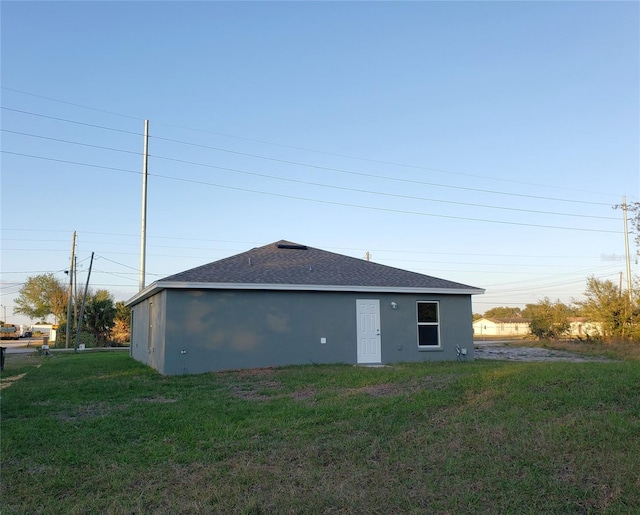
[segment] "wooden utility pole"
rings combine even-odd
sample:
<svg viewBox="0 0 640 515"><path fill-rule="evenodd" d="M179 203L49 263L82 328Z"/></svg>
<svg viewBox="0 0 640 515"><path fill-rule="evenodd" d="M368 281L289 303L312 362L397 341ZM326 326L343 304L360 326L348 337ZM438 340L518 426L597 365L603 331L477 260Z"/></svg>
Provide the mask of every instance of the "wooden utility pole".
<svg viewBox="0 0 640 515"><path fill-rule="evenodd" d="M623 276L623 272L619 272L619 292L620 296L622 296L622 292Z"/></svg>
<svg viewBox="0 0 640 515"><path fill-rule="evenodd" d="M70 280L68 294L67 320L66 327L66 331L65 348L68 348L71 336L72 314L73 290L73 281L74 269L75 253L76 231L73 232L72 243L69 276Z"/></svg>
<svg viewBox="0 0 640 515"><path fill-rule="evenodd" d="M145 285L146 250L146 226L147 204L147 188L148 166L148 137L149 121L145 119L144 128L143 157L143 173L142 196L141 236L140 265L139 286L139 290L144 289Z"/></svg>
<svg viewBox="0 0 640 515"><path fill-rule="evenodd" d="M622 207L624 227L625 250L626 256L626 267L627 289L627 294L630 300L632 297L632 281L631 276L630 255L628 235L627 218L627 211L626 196L622 196Z"/></svg>
<svg viewBox="0 0 640 515"><path fill-rule="evenodd" d="M77 287L78 287L77 280L77 256L75 256L74 265L74 301L73 305L74 321L77 324L78 317L77 319L78 312L77 309L78 298L78 294Z"/></svg>
<svg viewBox="0 0 640 515"><path fill-rule="evenodd" d="M77 352L81 329L82 321L84 313L87 297L88 288L91 272L94 255L94 252L92 252L91 257L84 293L83 300L80 312L80 316L78 320L76 336L74 344L74 352Z"/></svg>

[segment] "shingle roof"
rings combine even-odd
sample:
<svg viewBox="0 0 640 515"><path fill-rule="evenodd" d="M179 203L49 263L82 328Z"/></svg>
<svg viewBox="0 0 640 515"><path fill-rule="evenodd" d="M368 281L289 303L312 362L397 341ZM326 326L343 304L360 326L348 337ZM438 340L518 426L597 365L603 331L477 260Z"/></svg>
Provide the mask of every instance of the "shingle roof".
<svg viewBox="0 0 640 515"><path fill-rule="evenodd" d="M306 285L348 287L415 288L428 289L475 290L474 293L482 293L483 290L459 283L404 270L282 240L277 242L254 249L164 278L159 283L204 283L258 285Z"/></svg>

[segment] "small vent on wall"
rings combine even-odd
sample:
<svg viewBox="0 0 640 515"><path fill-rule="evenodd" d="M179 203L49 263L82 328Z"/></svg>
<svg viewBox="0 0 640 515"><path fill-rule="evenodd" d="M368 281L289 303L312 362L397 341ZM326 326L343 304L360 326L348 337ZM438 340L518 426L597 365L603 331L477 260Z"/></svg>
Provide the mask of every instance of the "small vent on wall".
<svg viewBox="0 0 640 515"><path fill-rule="evenodd" d="M304 245L292 244L277 244L277 248L284 249L305 250L307 250L308 247Z"/></svg>

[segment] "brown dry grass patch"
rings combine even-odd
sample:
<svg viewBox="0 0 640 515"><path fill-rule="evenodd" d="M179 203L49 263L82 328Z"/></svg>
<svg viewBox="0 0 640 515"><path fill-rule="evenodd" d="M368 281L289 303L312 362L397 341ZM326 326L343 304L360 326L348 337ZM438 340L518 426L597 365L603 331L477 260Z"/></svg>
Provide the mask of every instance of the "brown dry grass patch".
<svg viewBox="0 0 640 515"><path fill-rule="evenodd" d="M0 383L0 390L11 386L17 381L21 379L26 376L26 372L18 375L2 378L2 380Z"/></svg>

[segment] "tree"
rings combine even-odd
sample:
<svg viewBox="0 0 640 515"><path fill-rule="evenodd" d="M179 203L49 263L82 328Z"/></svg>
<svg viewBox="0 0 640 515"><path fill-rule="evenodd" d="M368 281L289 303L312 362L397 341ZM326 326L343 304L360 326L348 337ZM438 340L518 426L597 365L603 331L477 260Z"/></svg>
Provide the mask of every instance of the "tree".
<svg viewBox="0 0 640 515"><path fill-rule="evenodd" d="M55 278L53 274L43 274L29 277L20 290L18 296L15 301L16 305L14 309L14 313L22 314L32 319L45 320L49 315L53 315L55 322L65 320L68 300L68 294L67 290L59 280Z"/></svg>
<svg viewBox="0 0 640 515"><path fill-rule="evenodd" d="M106 290L98 290L95 294L87 295L83 320L84 328L94 336L96 343L104 345L108 341L111 330L115 324L116 308L111 294Z"/></svg>
<svg viewBox="0 0 640 515"><path fill-rule="evenodd" d="M618 338L624 339L637 333L640 322L640 305L634 304L627 292L623 292L616 284L609 280L599 280L592 276L588 278L585 294L586 300L575 302L580 307L582 315L595 322L599 322L602 326L602 336L607 340Z"/></svg>
<svg viewBox="0 0 640 515"><path fill-rule="evenodd" d="M543 300L536 304L527 304L522 312L523 316L528 319L531 332L539 339L556 339L562 336L569 330L570 326L568 318L572 313L571 308L559 301L552 303L546 296Z"/></svg>
<svg viewBox="0 0 640 515"><path fill-rule="evenodd" d="M518 307L495 307L486 311L483 318L516 318L521 317L521 309Z"/></svg>
<svg viewBox="0 0 640 515"><path fill-rule="evenodd" d="M115 305L116 311L114 325L112 332L113 341L120 343L125 343L130 341L131 310L131 308L127 307L123 301L118 301Z"/></svg>
<svg viewBox="0 0 640 515"><path fill-rule="evenodd" d="M128 327L130 326L131 320L131 308L127 306L124 301L118 301L115 305L116 311L115 320L120 321Z"/></svg>

